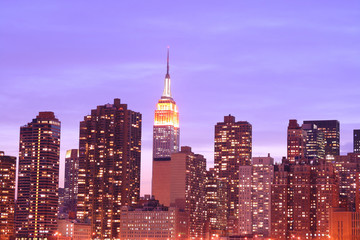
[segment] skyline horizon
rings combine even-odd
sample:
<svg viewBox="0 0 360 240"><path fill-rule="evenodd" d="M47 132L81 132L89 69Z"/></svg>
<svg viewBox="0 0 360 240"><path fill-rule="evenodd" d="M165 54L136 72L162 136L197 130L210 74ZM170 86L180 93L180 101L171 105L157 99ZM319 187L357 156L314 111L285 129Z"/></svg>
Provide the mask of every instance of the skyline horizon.
<svg viewBox="0 0 360 240"><path fill-rule="evenodd" d="M346 2L320 0L310 4L280 0L255 2L247 0L241 1L230 1L220 4L214 1L183 2L169 4L163 0L140 4L110 0L105 4L89 1L69 2L57 1L49 2L43 1L18 3L14 2L0 2L0 31L4 37L0 38L0 80L2 84L0 91L0 150L9 155L19 156L19 128L32 120L41 111L52 110L62 123L60 164L62 180L66 150L79 147L79 122L97 106L111 102L115 98L120 98L130 109L141 113L143 118L142 143L141 195L151 191L152 147L154 115L156 104L162 93L164 76L166 72L166 47L171 46L172 94L179 108L181 135L180 146L191 146L194 152L205 156L208 166L212 166L214 159L214 126L229 114L235 116L237 121L248 121L253 127L253 156L266 156L269 152L278 162L286 153L286 135L288 120L335 119L340 122L340 144L341 154L351 152L353 129L360 129L360 53L360 5L354 1Z"/></svg>

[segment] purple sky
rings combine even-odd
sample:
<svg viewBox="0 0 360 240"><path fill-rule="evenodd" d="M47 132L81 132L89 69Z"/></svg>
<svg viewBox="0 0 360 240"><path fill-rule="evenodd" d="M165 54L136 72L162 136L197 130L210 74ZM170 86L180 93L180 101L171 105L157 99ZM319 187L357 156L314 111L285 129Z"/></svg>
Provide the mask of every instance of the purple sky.
<svg viewBox="0 0 360 240"><path fill-rule="evenodd" d="M152 145L152 128L155 106L162 93L164 76L166 72L166 46L170 46L170 69L173 96L178 105L180 113L181 145L190 145L194 152L206 155L208 166L213 166L213 151L214 125L223 119L223 115L232 114L239 120L249 121L253 127L253 156L262 156L270 152L278 161L286 152L286 131L289 118L294 118L300 121L315 119L338 119L341 124L341 153L352 151L352 130L360 127L360 1L264 1L126 1L36 1L0 1L0 149L11 155L18 155L19 127L31 121L39 111L53 110L62 123L61 160L63 165L64 154L67 149L78 147L79 123L95 106L113 102L113 98L119 98L133 110L143 113L142 182L141 194L150 193Z"/></svg>

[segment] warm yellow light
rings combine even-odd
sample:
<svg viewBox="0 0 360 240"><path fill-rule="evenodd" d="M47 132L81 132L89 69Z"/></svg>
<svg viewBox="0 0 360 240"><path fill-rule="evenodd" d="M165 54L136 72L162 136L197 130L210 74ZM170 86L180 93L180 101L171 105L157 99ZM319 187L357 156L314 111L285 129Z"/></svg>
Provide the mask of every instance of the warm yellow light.
<svg viewBox="0 0 360 240"><path fill-rule="evenodd" d="M179 115L177 107L175 101L174 101L170 99L163 100L165 99L160 99L157 105L157 109L155 111L155 118L154 125L157 126L173 126L176 128L180 127L179 126Z"/></svg>

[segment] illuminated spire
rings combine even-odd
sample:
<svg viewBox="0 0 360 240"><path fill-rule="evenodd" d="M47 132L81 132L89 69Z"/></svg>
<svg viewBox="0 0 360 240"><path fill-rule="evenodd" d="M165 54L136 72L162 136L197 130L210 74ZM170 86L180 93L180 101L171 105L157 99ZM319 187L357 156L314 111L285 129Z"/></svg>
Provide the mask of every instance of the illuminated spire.
<svg viewBox="0 0 360 240"><path fill-rule="evenodd" d="M162 97L171 98L171 83L169 71L169 48L168 46L167 55L167 72L165 78L164 86L164 90L162 96Z"/></svg>

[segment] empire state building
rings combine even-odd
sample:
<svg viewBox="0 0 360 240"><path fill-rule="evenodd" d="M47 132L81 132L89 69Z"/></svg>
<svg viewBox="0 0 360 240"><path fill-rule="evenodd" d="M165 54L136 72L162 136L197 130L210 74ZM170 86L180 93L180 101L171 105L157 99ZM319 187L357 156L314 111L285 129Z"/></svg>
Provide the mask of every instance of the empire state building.
<svg viewBox="0 0 360 240"><path fill-rule="evenodd" d="M169 49L167 55L167 72L165 76L164 89L163 93L160 100L158 101L156 110L155 111L155 116L153 132L153 161L165 161L170 160L171 154L179 151L179 138L180 134L179 123L179 115L176 103L173 99L171 95L171 81L169 71Z"/></svg>
<svg viewBox="0 0 360 240"><path fill-rule="evenodd" d="M153 165L152 188L152 195L159 200L161 204L168 205L170 204L170 178L171 158L171 154L179 151L179 140L180 134L178 109L176 103L173 99L171 93L171 83L169 71L169 50L168 48L167 57L167 72L165 76L164 90L160 100L158 101L155 113L153 132Z"/></svg>

